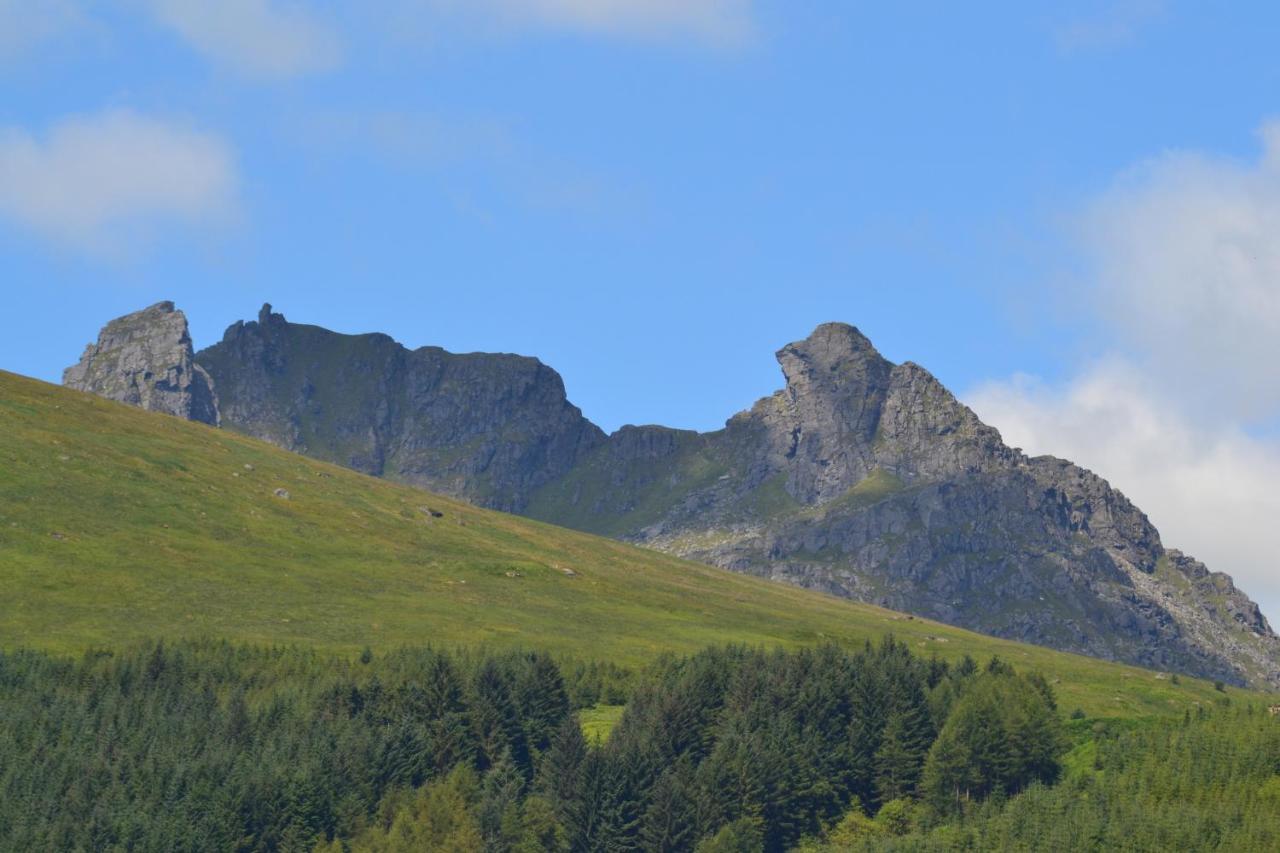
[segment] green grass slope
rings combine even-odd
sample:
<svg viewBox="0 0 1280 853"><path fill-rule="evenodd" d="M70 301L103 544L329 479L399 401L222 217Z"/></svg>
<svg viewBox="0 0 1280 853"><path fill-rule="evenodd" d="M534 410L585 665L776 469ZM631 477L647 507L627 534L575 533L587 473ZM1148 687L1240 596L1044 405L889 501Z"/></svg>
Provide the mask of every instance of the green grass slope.
<svg viewBox="0 0 1280 853"><path fill-rule="evenodd" d="M989 657L993 654L1056 679L1063 705L1103 716L1175 712L1218 697L1211 686L1188 678L1176 685L1164 675L991 638L911 617L725 571L513 516L492 512L311 460L251 439L0 372L0 647L28 646L70 653L149 638L216 637L259 643L297 643L341 650L423 643L537 646L559 654L637 665L663 650L684 651L724 642L790 646L827 640L853 644L891 632L925 655Z"/></svg>

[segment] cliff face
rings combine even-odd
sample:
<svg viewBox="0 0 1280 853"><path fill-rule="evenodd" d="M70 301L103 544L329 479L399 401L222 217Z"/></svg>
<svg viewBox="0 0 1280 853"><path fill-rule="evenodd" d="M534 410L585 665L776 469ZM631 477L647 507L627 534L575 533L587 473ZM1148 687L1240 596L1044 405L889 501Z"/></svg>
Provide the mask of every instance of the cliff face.
<svg viewBox="0 0 1280 853"><path fill-rule="evenodd" d="M161 411L223 425L299 452L550 522L633 541L693 559L919 614L995 635L1122 661L1216 678L1280 686L1280 642L1254 603L1225 576L1164 545L1144 513L1100 477L1062 459L1026 456L1011 448L920 365L890 363L852 326L830 323L777 352L785 387L705 435L658 426L626 427L607 437L567 401L560 376L535 359L511 355L453 354L432 346L410 351L384 335L344 335L288 321L265 306L256 321L233 324L220 342L194 356L181 313L166 302L109 324L66 379L69 385Z"/></svg>
<svg viewBox="0 0 1280 853"><path fill-rule="evenodd" d="M918 364L891 364L852 326L829 324L777 352L786 385L710 434L679 433L658 427L626 428L610 437L562 480L541 488L529 503L534 517L619 537L697 560L866 601L1001 636L1112 659L1226 679L1280 684L1280 643L1256 607L1223 575L1212 575L1200 564L1164 547L1145 514L1103 479L1066 461L1049 457L1029 458L1010 447Z"/></svg>
<svg viewBox="0 0 1280 853"><path fill-rule="evenodd" d="M101 330L97 342L87 346L78 363L64 371L63 385L147 409L214 425L219 424L218 406L211 379L195 361L186 316L167 300L112 321Z"/></svg>
<svg viewBox="0 0 1280 853"><path fill-rule="evenodd" d="M227 330L221 342L198 353L197 361L218 383L223 425L287 448L364 471L462 497L491 508L520 512L530 492L567 472L581 455L603 441L605 435L567 401L561 377L536 359L512 355L453 354L432 346L410 351L383 334L343 335L313 326L293 324L265 305L256 322L238 322Z"/></svg>

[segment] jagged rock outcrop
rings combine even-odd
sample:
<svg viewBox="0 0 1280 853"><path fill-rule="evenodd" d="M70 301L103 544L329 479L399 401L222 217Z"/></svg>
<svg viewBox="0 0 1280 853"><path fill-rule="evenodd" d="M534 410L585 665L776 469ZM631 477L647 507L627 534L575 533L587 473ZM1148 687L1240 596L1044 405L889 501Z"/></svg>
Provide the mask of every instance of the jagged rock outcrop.
<svg viewBox="0 0 1280 853"><path fill-rule="evenodd" d="M566 473L583 454L604 440L604 434L567 401L561 377L536 359L513 355L449 353L435 346L409 350L383 334L343 335L313 326L290 323L266 304L255 322L238 322L227 329L222 341L198 353L195 359L217 382L224 426L312 456L464 498L488 507L519 512L532 491Z"/></svg>
<svg viewBox="0 0 1280 853"><path fill-rule="evenodd" d="M811 587L1001 636L1112 659L1229 680L1280 685L1280 643L1255 605L1226 578L1165 547L1145 514L1102 478L1063 459L1027 457L1006 444L918 364L891 364L851 325L827 324L777 354L786 381L783 389L730 419L721 431L700 435L655 427L623 428L561 480L541 488L529 502L535 517L621 538L724 567Z"/></svg>
<svg viewBox="0 0 1280 853"><path fill-rule="evenodd" d="M625 427L607 437L568 402L560 376L535 359L513 355L453 354L432 346L410 351L383 334L347 335L289 322L265 305L256 321L231 325L221 342L192 356L184 318L168 302L111 323L66 379L68 384L148 408L217 422L296 451L509 511L654 547L690 558L938 619L987 633L1116 660L1243 683L1280 685L1280 642L1259 610L1227 577L1164 545L1146 515L1100 477L1063 459L1027 456L1010 447L920 365L891 363L853 326L829 323L776 353L786 381L782 389L729 419L721 431L699 433L656 426Z"/></svg>
<svg viewBox="0 0 1280 853"><path fill-rule="evenodd" d="M186 316L170 302L165 301L112 321L103 328L96 343L87 346L79 362L64 372L63 385L139 407L213 425L219 424L218 403L211 378L195 361Z"/></svg>

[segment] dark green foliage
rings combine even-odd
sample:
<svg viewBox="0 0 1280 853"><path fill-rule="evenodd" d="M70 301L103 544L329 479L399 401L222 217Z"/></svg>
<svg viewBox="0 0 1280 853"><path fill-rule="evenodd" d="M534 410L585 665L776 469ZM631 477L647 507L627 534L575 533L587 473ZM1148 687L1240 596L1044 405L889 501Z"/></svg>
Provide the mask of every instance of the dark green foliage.
<svg viewBox="0 0 1280 853"><path fill-rule="evenodd" d="M498 760L515 769L522 791L530 760L525 729L536 733L569 719L563 689L537 657L506 653L474 661L429 650L408 650L353 662L300 650L256 649L225 644L156 645L124 654L93 653L76 662L30 652L0 653L0 849L309 850L318 839L359 835L389 794L441 778L455 765L488 765L493 760L480 749L475 731L483 731ZM508 789L490 772L484 791L494 809ZM506 688L521 683L528 718ZM484 729L470 720L492 721Z"/></svg>
<svg viewBox="0 0 1280 853"><path fill-rule="evenodd" d="M0 655L0 849L351 850L633 851L783 851L826 830L848 812L879 812L876 828L903 834L916 824L922 791L947 802L960 784L970 800L1054 777L1061 742L1047 684L996 664L971 675L914 657L904 645L891 639L851 652L832 646L789 652L717 647L687 658L660 658L644 676L628 677L631 700L608 741L590 747L570 709L572 691L554 660L540 653L449 654L422 648L343 659L290 649L263 650L220 644L153 645L124 654L101 653L74 663L28 652ZM569 684L590 682L579 670Z"/></svg>
<svg viewBox="0 0 1280 853"><path fill-rule="evenodd" d="M509 685L509 677L494 659L486 659L479 666L473 684L472 717L478 745L478 765L482 770L493 766L506 754L525 778L531 775L532 767L527 734L522 726L518 708Z"/></svg>
<svg viewBox="0 0 1280 853"><path fill-rule="evenodd" d="M695 849L695 853L758 853L762 848L762 840L757 821L745 818L741 818L720 828L715 834L700 842Z"/></svg>
<svg viewBox="0 0 1280 853"><path fill-rule="evenodd" d="M1058 758L1063 746L1060 724L1041 680L1017 677L1004 665L988 667L985 673L970 680L929 751L922 784L931 803L940 810L952 809L971 799L983 798L994 792L1011 794L1035 782L1055 782L1060 771Z"/></svg>
<svg viewBox="0 0 1280 853"><path fill-rule="evenodd" d="M964 698L973 679L989 679L997 692L1007 686L1038 703L1047 717L1056 718L1038 684L1015 675L1005 664L993 668L1000 674L964 677L914 657L905 646L890 639L853 653L829 646L789 653L732 648L709 650L689 658L663 660L638 688L608 743L582 760L578 777L579 805L565 810L566 831L579 850L633 849L688 850L696 839L708 849L788 850L804 837L817 834L856 802L875 807L882 801L915 796L936 729L930 695L943 689ZM1035 741L1036 730L1026 726L1008 753L1021 766L1038 762L1043 751L1056 756L1061 744L1055 728L1040 732L1048 742ZM577 739L561 735L546 759L573 766L559 757Z"/></svg>
<svg viewBox="0 0 1280 853"><path fill-rule="evenodd" d="M896 839L868 837L855 844L809 849L906 851L989 850L1270 851L1280 849L1280 722L1265 713L1242 709L1215 712L1196 719L1159 721L1091 732L1091 743L1097 748L1097 761L1054 786L1034 784L1017 796L970 804L931 827Z"/></svg>
<svg viewBox="0 0 1280 853"><path fill-rule="evenodd" d="M688 849L697 834L698 820L692 762L686 756L660 776L649 793L647 808L642 820L640 838L644 849L656 853L672 853Z"/></svg>
<svg viewBox="0 0 1280 853"><path fill-rule="evenodd" d="M510 850L519 843L522 833L522 796L525 783L522 771L516 766L509 749L502 754L485 775L478 811L479 827L487 849L498 851Z"/></svg>

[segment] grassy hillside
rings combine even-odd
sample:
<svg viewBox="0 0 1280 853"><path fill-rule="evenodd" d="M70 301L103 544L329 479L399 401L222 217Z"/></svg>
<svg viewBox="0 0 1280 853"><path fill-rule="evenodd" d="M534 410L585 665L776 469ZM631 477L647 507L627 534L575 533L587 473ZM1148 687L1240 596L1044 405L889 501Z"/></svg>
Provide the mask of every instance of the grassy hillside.
<svg viewBox="0 0 1280 853"><path fill-rule="evenodd" d="M156 637L224 637L259 643L297 643L342 650L416 643L534 645L562 654L638 665L662 650L688 651L719 642L795 645L827 639L853 644L891 631L924 655L1000 657L1056 679L1063 706L1100 716L1175 712L1219 697L1210 685L1184 678L1178 686L1163 675L980 636L951 627L679 560L604 539L474 507L294 455L250 439L0 372L0 636L0 647L30 646L65 652Z"/></svg>

